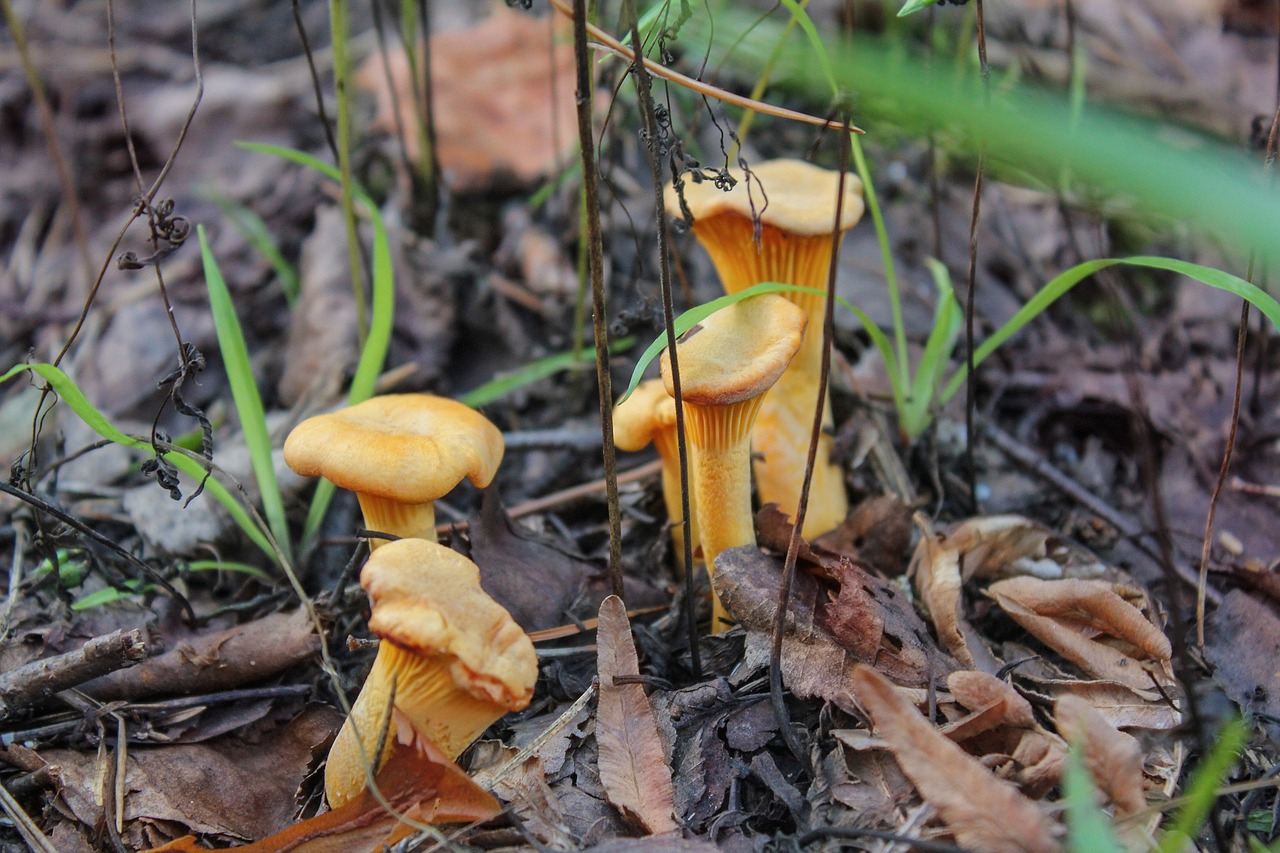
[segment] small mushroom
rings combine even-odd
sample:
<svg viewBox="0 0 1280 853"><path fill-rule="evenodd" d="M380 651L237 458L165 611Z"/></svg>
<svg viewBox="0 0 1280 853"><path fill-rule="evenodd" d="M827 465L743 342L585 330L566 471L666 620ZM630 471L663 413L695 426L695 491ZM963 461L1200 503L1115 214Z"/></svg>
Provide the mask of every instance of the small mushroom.
<svg viewBox="0 0 1280 853"><path fill-rule="evenodd" d="M744 299L716 312L684 334L677 343L688 441L692 449L692 482L698 498L698 530L708 574L713 574L715 557L725 549L756 543L751 502L751 431L763 398L799 350L807 321L803 311L777 294L767 294ZM727 614L713 590L713 632L725 630ZM672 393L669 353L664 352L661 362L662 378L668 394Z"/></svg>
<svg viewBox="0 0 1280 853"><path fill-rule="evenodd" d="M538 674L537 657L530 639L505 610L482 590L476 565L444 545L419 539L404 539L381 546L362 567L361 582L371 601L370 629L382 638L374 664L329 754L325 775L326 793L334 809L356 796L366 785L366 764L374 762L379 740L386 731L384 749L372 769L375 774L395 746L426 738L452 760L502 715L528 706Z"/></svg>
<svg viewBox="0 0 1280 853"><path fill-rule="evenodd" d="M484 416L460 402L427 394L405 394L374 397L359 404L304 420L289 435L284 446L285 462L301 476L322 476L357 494L367 528L401 538L414 537L436 542L434 501L451 491L465 476L478 487L487 486L495 474L505 450L501 432ZM374 538L369 547L378 548L385 541Z"/></svg>
<svg viewBox="0 0 1280 853"><path fill-rule="evenodd" d="M681 522L683 517L675 401L667 392L661 379L652 379L641 383L629 397L614 409L614 441L618 449L629 452L639 451L652 442L662 462L662 481L663 493L671 525L671 535L678 568L684 571L684 527ZM697 509L691 483L690 493L691 541L696 548L698 542Z"/></svg>
<svg viewBox="0 0 1280 853"><path fill-rule="evenodd" d="M667 188L666 209L692 215L692 230L711 258L728 294L766 281L798 285L825 291L828 285L832 238L855 225L863 213L862 184L856 176L846 174L840 220L836 222L840 174L802 161L785 159L760 163L747 175L738 170L729 170L736 183L728 192L707 181L685 183L680 191L673 186ZM798 508L820 378L825 297L821 294L787 293L783 296L806 311L809 330L799 354L765 399L753 435L756 481L761 503L776 503L793 518ZM830 461L834 440L826 431L820 438L803 533L809 539L839 526L849 509L842 468ZM824 401L824 425L829 431L832 422L829 399Z"/></svg>

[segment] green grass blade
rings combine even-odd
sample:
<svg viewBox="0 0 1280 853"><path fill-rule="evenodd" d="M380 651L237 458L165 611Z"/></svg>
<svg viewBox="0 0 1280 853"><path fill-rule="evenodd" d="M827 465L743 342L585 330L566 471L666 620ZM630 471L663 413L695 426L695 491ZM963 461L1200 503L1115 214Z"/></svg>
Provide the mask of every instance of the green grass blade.
<svg viewBox="0 0 1280 853"><path fill-rule="evenodd" d="M1185 805L1175 815L1171 824L1160 840L1159 853L1181 853L1202 828L1218 795L1218 791L1238 757L1247 739L1248 725L1243 720L1235 719L1222 727L1209 753L1202 758L1184 788Z"/></svg>
<svg viewBox="0 0 1280 853"><path fill-rule="evenodd" d="M837 82L828 52L813 21L804 8L797 0L782 0L783 5L787 8L793 18L799 25L809 41L812 49L812 57L816 58L820 71L824 80L830 86L830 94L833 99L838 99L840 95L840 88Z"/></svg>
<svg viewBox="0 0 1280 853"><path fill-rule="evenodd" d="M151 445L147 441L127 435L114 426L87 398L71 378L58 368L49 363L16 365L0 377L2 383L25 371L36 373L50 385L64 403L91 429L104 438L123 446L152 453ZM249 538L274 561L275 554L269 540L240 502L221 482L211 477L206 483L206 491L224 507ZM197 482L204 478L205 470L196 460L178 453L170 453L165 458L176 468Z"/></svg>
<svg viewBox="0 0 1280 853"><path fill-rule="evenodd" d="M911 397L904 411L900 411L901 426L906 435L913 439L923 431L931 419L931 410L942 375L956 342L959 328L963 315L956 301L949 273L944 265L929 257L926 261L937 287L938 297L933 324L920 362L916 369L912 385Z"/></svg>
<svg viewBox="0 0 1280 853"><path fill-rule="evenodd" d="M353 405L372 397L377 379L384 367L394 323L395 280L388 232L379 210L371 197L357 184L352 185L353 195L367 208L374 230L372 300L368 329L347 398L348 405ZM337 168L305 152L281 146L251 142L237 142L238 146L247 150L268 154L317 171L333 180L341 182L342 176ZM331 481L320 479L313 496L301 538L302 547L307 547L318 531L336 490Z"/></svg>
<svg viewBox="0 0 1280 853"><path fill-rule="evenodd" d="M1280 303L1264 291L1243 279L1226 272L1197 264L1169 258L1146 256L1136 256L1123 259L1102 259L1084 262L1061 273L1048 282L1009 320L974 350L974 366L982 362L1006 341L1078 283L1102 269L1119 264L1172 271L1241 297L1263 313L1280 330ZM963 386L968 366L962 366L952 378L939 398L940 404L944 404Z"/></svg>
<svg viewBox="0 0 1280 853"><path fill-rule="evenodd" d="M185 570L192 572L217 571L229 571L248 575L264 583L269 584L273 583L272 578L258 567L243 562L217 559L210 560L193 560L185 563Z"/></svg>
<svg viewBox="0 0 1280 853"><path fill-rule="evenodd" d="M133 597L155 589L155 584L145 584L138 580L125 581L126 588L108 587L87 595L73 602L69 608L74 612L81 612Z"/></svg>
<svg viewBox="0 0 1280 853"><path fill-rule="evenodd" d="M220 349L263 506L263 512L271 531L286 559L292 560L291 541L281 492L275 475L272 446L266 423L265 412L253 373L245 339L227 287L207 241L203 226L198 226L197 230L209 299Z"/></svg>
<svg viewBox="0 0 1280 853"><path fill-rule="evenodd" d="M1063 775L1062 784L1066 805L1066 820L1068 831L1066 846L1069 853L1122 853L1125 849L1114 833L1109 820L1098 804L1097 790L1090 775L1083 765L1079 747L1074 745L1069 749Z"/></svg>
<svg viewBox="0 0 1280 853"><path fill-rule="evenodd" d="M570 351L545 357L530 363L510 373L498 377L459 397L459 401L475 409L492 402L521 387L556 374L577 364L591 363L580 355ZM636 340L633 336L626 336L613 341L610 346L610 354L624 351L633 346Z"/></svg>
<svg viewBox="0 0 1280 853"><path fill-rule="evenodd" d="M937 0L906 0L903 5L897 13L898 17L904 17L915 13L929 7L934 4Z"/></svg>
<svg viewBox="0 0 1280 853"><path fill-rule="evenodd" d="M300 291L300 277L297 269L283 255L263 219L246 206L235 202L215 190L207 190L205 194L252 247L266 259L273 270L289 305L295 307Z"/></svg>

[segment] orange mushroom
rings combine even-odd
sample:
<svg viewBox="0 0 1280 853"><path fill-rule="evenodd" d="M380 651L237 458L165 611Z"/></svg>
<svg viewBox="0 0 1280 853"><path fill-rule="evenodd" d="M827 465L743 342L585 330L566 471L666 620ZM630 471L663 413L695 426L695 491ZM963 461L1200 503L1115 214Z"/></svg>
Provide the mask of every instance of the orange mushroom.
<svg viewBox="0 0 1280 853"><path fill-rule="evenodd" d="M331 806L337 808L358 794L367 784L366 766L375 774L397 743L410 745L417 737L432 742L448 759L454 759L502 715L528 706L538 674L537 658L531 640L504 609L481 589L478 569L471 561L443 545L419 539L404 539L378 547L361 571L361 582L371 600L370 629L382 638L374 664L330 752L325 774L326 792ZM385 742L383 753L375 756L380 738Z"/></svg>
<svg viewBox="0 0 1280 853"><path fill-rule="evenodd" d="M862 185L858 177L846 174L840 220L835 222L840 181L839 174L802 161L785 159L760 163L747 175L739 170L729 170L736 183L727 192L707 181L667 187L666 208L692 217L692 231L710 256L727 293L732 294L761 282L775 282L827 290L833 236L852 227L863 214ZM797 511L820 381L825 296L813 293L784 293L786 298L803 309L808 317L808 333L798 355L764 400L753 435L754 471L761 503L775 503L792 518ZM831 462L833 437L825 432L820 438L803 535L811 539L841 524L849 509L842 468ZM824 401L824 427L832 427L829 399Z"/></svg>
<svg viewBox="0 0 1280 853"><path fill-rule="evenodd" d="M725 549L756 543L751 502L751 431L765 393L773 386L799 350L807 321L804 312L777 294L749 297L714 313L684 334L677 342L688 441L692 450L692 483L698 498L698 531L707 572L713 576L715 557ZM728 615L713 591L713 633L726 629ZM669 352L662 353L661 374L668 394L672 394Z"/></svg>

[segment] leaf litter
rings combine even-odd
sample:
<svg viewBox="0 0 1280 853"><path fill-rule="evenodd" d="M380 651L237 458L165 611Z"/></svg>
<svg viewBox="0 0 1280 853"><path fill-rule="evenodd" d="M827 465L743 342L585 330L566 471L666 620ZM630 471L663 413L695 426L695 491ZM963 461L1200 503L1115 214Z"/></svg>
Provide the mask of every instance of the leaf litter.
<svg viewBox="0 0 1280 853"><path fill-rule="evenodd" d="M840 529L803 548L780 660L791 727L803 731L810 753L798 758L783 747L765 679L782 554L790 534L785 518L761 512L759 547L724 554L715 581L742 616L737 630L703 644L704 680L694 682L674 600L653 565L665 539L639 500L627 504L628 607L658 606L658 614L624 616L605 596L598 507L542 515L542 539L510 522L497 502L460 498L459 517L472 523L454 538L527 629L564 628L565 637L544 641L540 692L529 710L497 727L461 761L478 781L544 735L550 737L500 779L485 782L509 811L472 835L489 847L524 845L517 823L550 849L758 849L789 834L870 826L987 849L1054 850L1061 844L1054 799L1068 745L1077 745L1107 809L1124 816L1173 795L1185 760L1182 689L1173 681L1170 635L1182 625L1156 606L1149 576L1128 575L1065 538L1096 520L1050 526L1016 515L911 523L912 508L886 497L864 501ZM25 774L58 767L59 782L21 795L62 849L110 849L112 755L122 755L121 843L134 850L194 831L216 842L245 842L278 830L285 834L254 849L367 850L412 831L367 799L316 824L293 821L316 810L316 767L337 719L331 709L273 689L303 686L336 703L314 664L317 639L301 615L274 614L278 592L222 576L209 585L190 579L200 612L242 607L246 618L176 632L172 609L148 596L71 618L60 587L27 583L5 626L4 665L50 655L117 628L147 623L168 651L107 681L68 713L43 705L4 731L3 760ZM398 263L407 271L455 259L402 309L425 319L397 331L399 362L419 364L418 382L474 386L445 370L452 362L493 363L454 352L456 327L490 321L516 359L537 358L539 341L566 340L565 321L550 310L571 303L570 213L551 211L549 227L510 215L457 245L427 246L396 225ZM440 154L464 214L474 216L465 189L501 192L554 172L563 151L516 141L515 130L571 141L576 131L559 113L573 98L555 25L503 12L484 29L433 42L444 69L474 61L474 44L499 45L472 92L441 102L443 130L472 124L486 90L520 103L503 117L502 154L529 154L527 162L443 144ZM1069 332L1047 323L1045 348L998 380L1042 397L1021 425L1074 474L1133 503L1124 443L1107 432L1111 409L1131 406L1113 348L1083 354ZM349 353L350 327L324 324L324 305L347 302L337 282L304 264L304 309L287 325L266 268L228 228L214 244L244 287L238 293L267 376L280 377L276 405L333 403ZM82 379L93 397L143 433L154 412L155 388L136 376L168 371L166 312L128 291L86 335ZM1210 368L1192 375L1175 366L1155 376L1151 419L1175 444L1163 472L1178 526L1193 526L1205 498L1199 468L1215 461L1229 360L1216 350ZM129 459L70 461L60 499L159 562L212 544L234 549L225 520L179 530L175 518L117 493L130 476ZM1211 617L1206 656L1233 702L1275 717L1274 608L1237 589ZM180 181L198 161L210 180L254 190L239 199L270 214L292 256L332 249L331 199L294 173L237 157L181 160ZM464 819L496 816L499 807L453 766L407 752L379 776L397 809ZM249 77L209 67L214 115L288 139L280 119L313 121L304 76L250 88ZM56 246L32 243L41 216L33 212L11 271L43 270L29 296L4 281L3 348L12 361L36 341L29 310L68 313L46 300L66 274ZM1064 253L1057 200L996 192L997 220L1035 212L1042 227L1025 246L986 230L982 243L1030 287ZM1244 544L1214 552L1223 574L1266 571L1270 505L1241 490L1227 499ZM493 408L509 429L561 424L590 414L583 398L536 386ZM186 108L185 81L149 80L140 125L150 147L163 148ZM596 476L596 462L558 449L536 449L517 462L531 481ZM363 631L362 597L315 587L332 640ZM190 262L165 270L179 283L177 317L190 338L210 346ZM1212 349L1226 325L1201 310L1190 331L1150 335L1185 361L1189 347ZM528 56L543 40L558 92L555 110L529 109L555 82L529 71ZM131 182L118 179L94 201L103 222L130 205ZM338 661L345 688L358 687L369 654L358 649ZM1038 4L995 10L1059 35ZM1139 6L1118 30L1186 15ZM24 425L29 401L0 400L0 423ZM1256 482L1274 479L1273 460L1256 451L1247 470ZM559 718L598 674L600 699ZM202 156L230 134L230 125L192 140ZM978 299L1009 297L986 267ZM106 162L118 143L89 135L89 154ZM71 92L84 71L74 63L51 70ZM317 575L339 577L350 531L333 529L343 557ZM197 403L219 405L215 368ZM1112 20L1102 4L1080 4L1086 21ZM627 837L679 826L694 838ZM70 13L49 7L49 33ZM642 205L622 174L616 192ZM512 475L502 493L528 494ZM281 341L298 363L262 343ZM168 413L163 429L191 427ZM856 463L850 480L870 479Z"/></svg>

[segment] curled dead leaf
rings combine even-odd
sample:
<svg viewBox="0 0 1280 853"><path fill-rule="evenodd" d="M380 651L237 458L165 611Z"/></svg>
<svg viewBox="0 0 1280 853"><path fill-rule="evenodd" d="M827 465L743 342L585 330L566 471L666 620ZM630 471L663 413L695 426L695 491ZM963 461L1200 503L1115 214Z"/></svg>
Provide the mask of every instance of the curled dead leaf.
<svg viewBox="0 0 1280 853"><path fill-rule="evenodd" d="M1084 764L1098 788L1115 806L1117 816L1121 817L1142 811L1147 806L1143 781L1143 763L1141 746L1135 738L1116 729L1083 698L1067 694L1059 699L1055 707L1055 718L1060 734L1069 742L1080 748Z"/></svg>
<svg viewBox="0 0 1280 853"><path fill-rule="evenodd" d="M885 739L903 771L928 803L934 806L962 846L991 853L1056 853L1061 849L1054 836L1054 823L1030 800L1021 794L1011 783L998 778L941 733L881 676L869 668L858 666L853 676L855 693L872 720L877 734Z"/></svg>
<svg viewBox="0 0 1280 853"><path fill-rule="evenodd" d="M1167 637L1128 597L1144 598L1138 591L1105 581L1072 579L1049 582L1027 576L992 583L987 592L1011 618L1042 642L1092 676L1115 681L1135 689L1150 689L1155 684L1172 684L1170 669L1171 646Z"/></svg>

